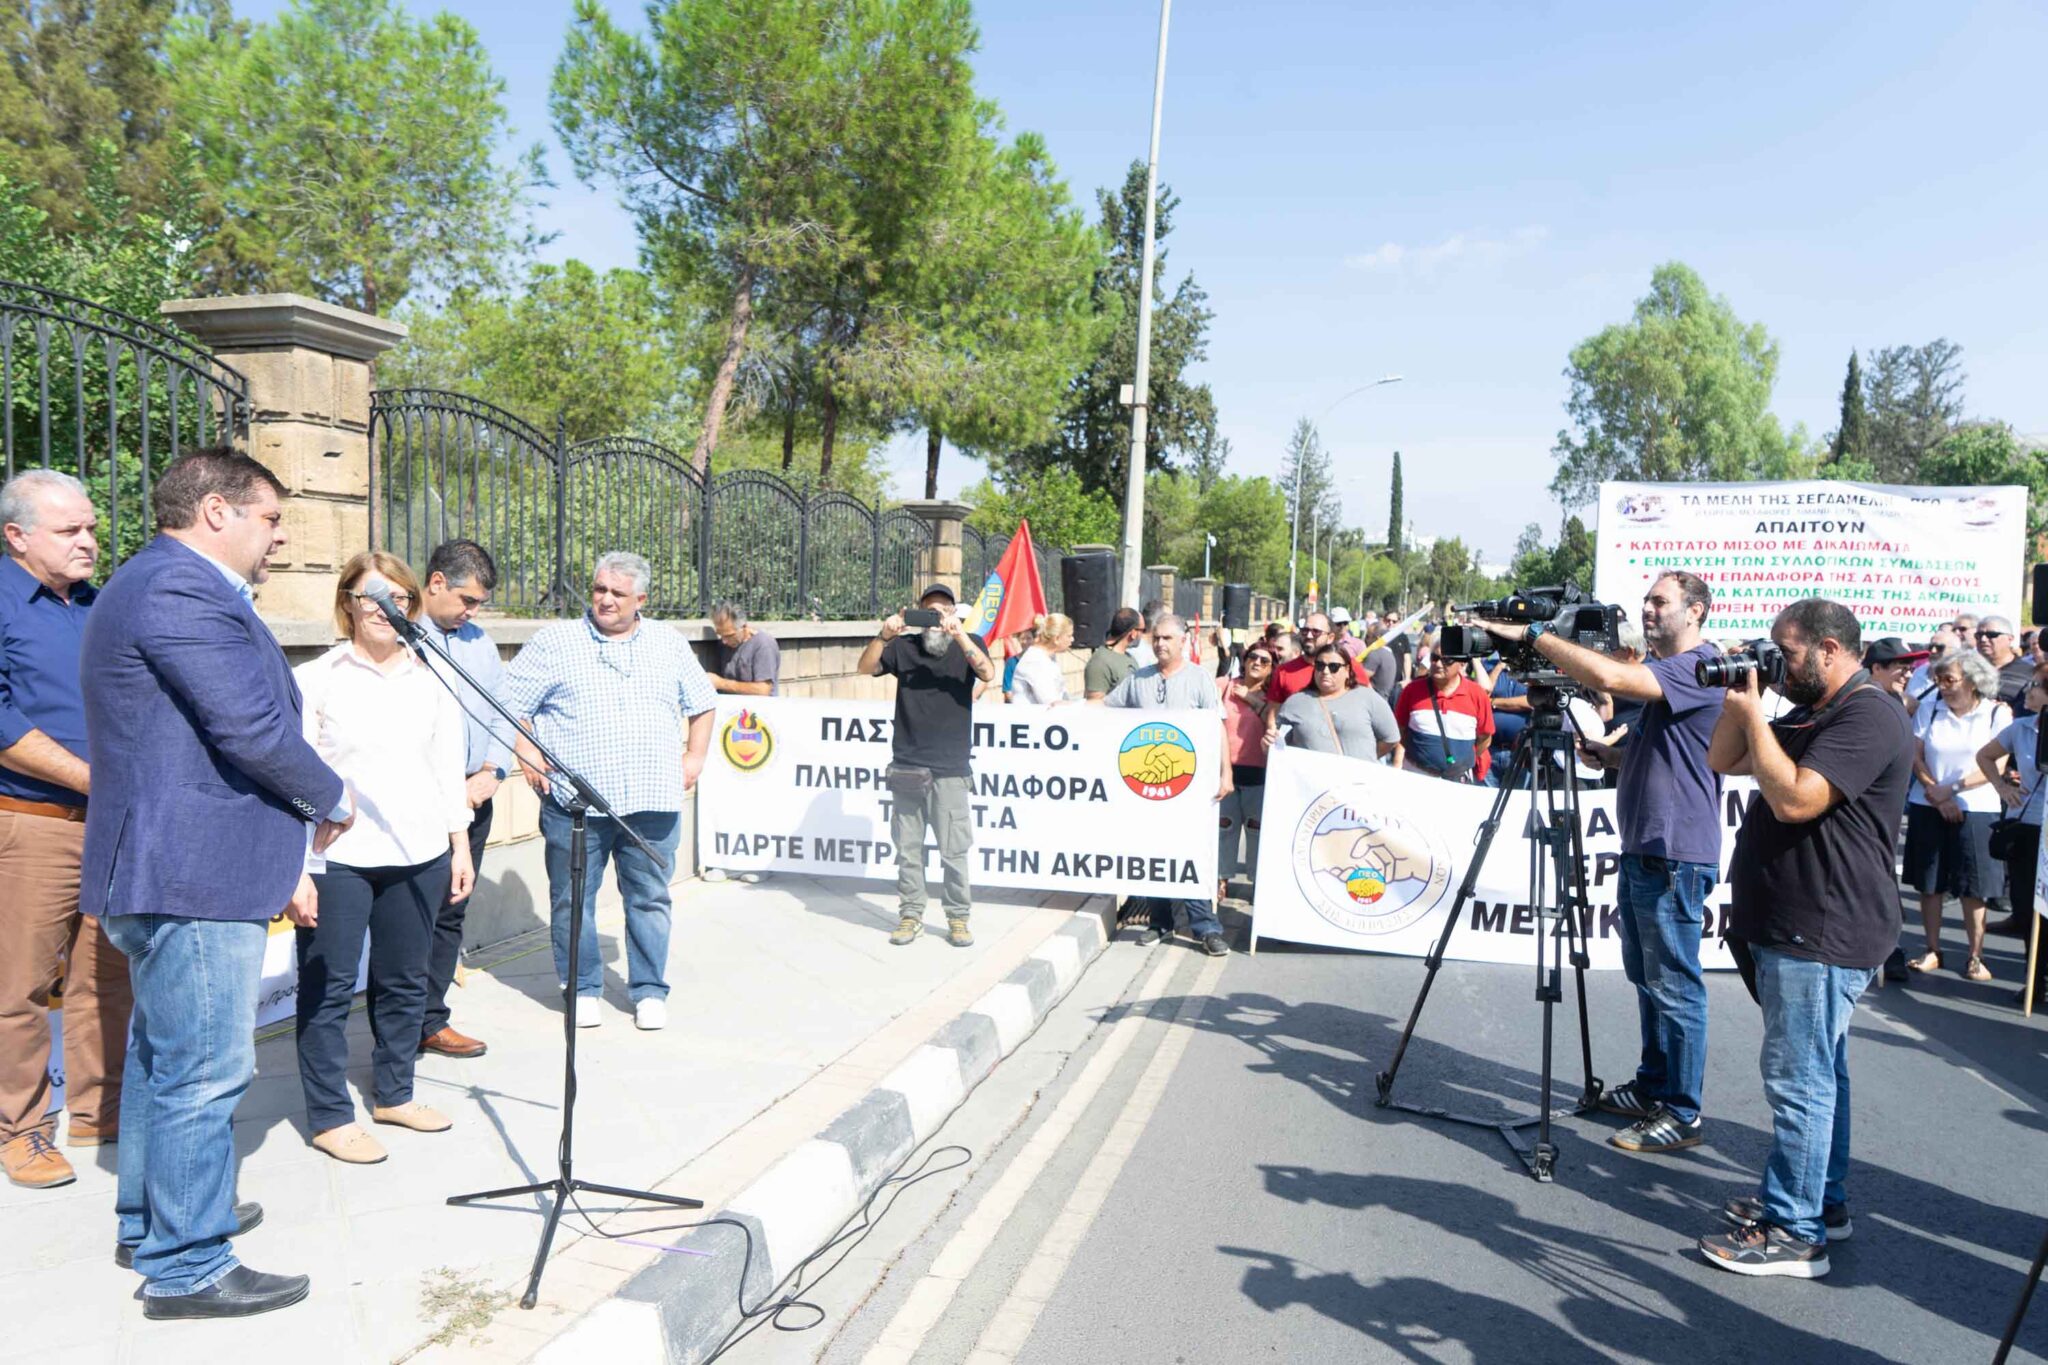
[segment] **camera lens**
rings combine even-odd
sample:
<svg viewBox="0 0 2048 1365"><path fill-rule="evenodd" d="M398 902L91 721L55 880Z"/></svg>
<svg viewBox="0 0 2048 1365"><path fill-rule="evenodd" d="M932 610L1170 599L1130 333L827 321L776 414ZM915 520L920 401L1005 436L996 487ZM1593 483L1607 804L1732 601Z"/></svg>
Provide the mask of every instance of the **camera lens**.
<svg viewBox="0 0 2048 1365"><path fill-rule="evenodd" d="M1696 668L1696 682L1703 687L1732 688L1747 674L1758 666L1754 657L1743 655L1713 657L1700 661Z"/></svg>

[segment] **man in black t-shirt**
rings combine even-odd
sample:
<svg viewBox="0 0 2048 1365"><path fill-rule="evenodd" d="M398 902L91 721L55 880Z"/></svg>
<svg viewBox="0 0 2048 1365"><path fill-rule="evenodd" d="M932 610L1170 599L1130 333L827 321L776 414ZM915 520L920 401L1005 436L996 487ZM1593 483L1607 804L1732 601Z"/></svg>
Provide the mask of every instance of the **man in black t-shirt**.
<svg viewBox="0 0 2048 1365"><path fill-rule="evenodd" d="M857 672L895 678L897 682L888 783L891 795L891 836L897 850L900 923L889 942L905 946L922 933L927 902L925 837L928 825L937 838L943 874L942 901L953 946L971 946L968 856L972 845L969 768L972 731L971 708L978 686L995 682L996 666L958 618L956 595L945 584L933 584L919 599L920 608L938 613L940 624L906 632L903 615L891 615L864 649Z"/></svg>
<svg viewBox="0 0 2048 1365"><path fill-rule="evenodd" d="M1787 660L1783 693L1797 708L1773 722L1767 719L1754 670L1728 692L1708 753L1718 773L1754 775L1761 799L1749 809L1734 852L1727 936L1764 1015L1763 1082L1773 1114L1773 1143L1757 1198L1732 1199L1722 1211L1735 1230L1700 1239L1709 1263L1736 1273L1814 1278L1828 1273L1827 1243L1851 1233L1845 1191L1850 1135L1847 1036L1854 1005L1898 940L1900 916L1892 849L1911 778L1912 729L1901 706L1862 668L1860 627L1846 606L1812 597L1782 611L1771 633Z"/></svg>

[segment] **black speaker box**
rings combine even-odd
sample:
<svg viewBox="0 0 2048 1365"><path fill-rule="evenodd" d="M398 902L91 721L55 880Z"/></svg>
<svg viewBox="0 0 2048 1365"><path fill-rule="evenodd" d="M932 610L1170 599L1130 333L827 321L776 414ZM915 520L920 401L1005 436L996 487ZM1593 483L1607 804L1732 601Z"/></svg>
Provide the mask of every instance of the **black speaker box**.
<svg viewBox="0 0 2048 1365"><path fill-rule="evenodd" d="M1116 560L1111 554L1066 555L1061 562L1063 596L1066 613L1074 621L1076 646L1092 649L1103 642L1117 604L1118 584L1114 582Z"/></svg>
<svg viewBox="0 0 2048 1365"><path fill-rule="evenodd" d="M2048 564L2038 564L2033 567L2032 578L2031 624L2036 627L2048 626Z"/></svg>
<svg viewBox="0 0 2048 1365"><path fill-rule="evenodd" d="M1252 623L1250 619L1252 594L1249 584L1241 583L1224 584L1222 607L1223 626L1228 629L1234 630L1249 629Z"/></svg>

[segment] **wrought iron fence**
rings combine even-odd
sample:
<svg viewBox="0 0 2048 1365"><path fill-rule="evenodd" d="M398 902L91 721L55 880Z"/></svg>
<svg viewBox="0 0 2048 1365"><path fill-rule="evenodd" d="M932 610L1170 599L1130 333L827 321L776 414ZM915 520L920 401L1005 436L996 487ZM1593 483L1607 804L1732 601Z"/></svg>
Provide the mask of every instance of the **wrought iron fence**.
<svg viewBox="0 0 2048 1365"><path fill-rule="evenodd" d="M1176 579L1173 602L1173 611L1185 620L1192 620L1203 615L1202 608L1202 585L1197 581L1186 579Z"/></svg>
<svg viewBox="0 0 2048 1365"><path fill-rule="evenodd" d="M377 390L371 402L371 542L422 566L433 547L452 537L474 538L490 549L500 568L495 602L509 612L540 613L574 609L594 559L609 549L630 549L651 561L650 609L660 614L708 614L716 602L731 601L759 619L855 619L878 616L909 601L918 588L918 560L933 542L931 524L904 508L872 507L842 490L813 490L761 470L735 470L702 478L682 453L643 438L613 437L568 444L559 428L551 435L500 407L438 389ZM963 588L976 592L1008 542L968 529L963 539ZM1048 597L1058 592L1058 551L1039 550L1041 566L1049 561Z"/></svg>
<svg viewBox="0 0 2048 1365"><path fill-rule="evenodd" d="M153 529L148 505L154 477L183 449L230 439L244 431L249 419L248 380L177 330L66 294L18 282L0 280L0 450L4 450L4 478L31 467L56 468L85 482L100 515L101 577L144 543Z"/></svg>

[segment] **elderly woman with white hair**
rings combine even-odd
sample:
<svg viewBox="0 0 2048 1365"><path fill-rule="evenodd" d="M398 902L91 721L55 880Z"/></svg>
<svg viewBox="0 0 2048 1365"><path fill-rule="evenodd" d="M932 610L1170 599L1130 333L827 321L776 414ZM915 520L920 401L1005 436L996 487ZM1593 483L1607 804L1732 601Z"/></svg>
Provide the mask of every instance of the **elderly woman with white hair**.
<svg viewBox="0 0 2048 1365"><path fill-rule="evenodd" d="M541 628L507 668L498 695L510 711L612 804L619 821L592 817L587 823L583 908L575 980L569 970L571 883L569 868L573 790L549 769L537 746L523 734L514 746L527 781L542 798L540 819L550 886L552 943L557 973L580 1028L601 1024L602 967L596 930L595 899L608 862L615 862L625 913L628 989L639 1029L665 1027L671 907L667 873L620 832L622 822L667 858L678 846L682 798L694 785L708 754L717 694L680 631L643 617L651 582L650 565L640 555L615 551L597 560L585 616Z"/></svg>
<svg viewBox="0 0 2048 1365"><path fill-rule="evenodd" d="M1940 935L1944 900L1951 894L1961 899L1968 955L1960 974L1980 983L1993 979L1981 958L1986 925L1986 900L2003 889L2003 870L1989 848L1991 831L2001 800L1976 761L1978 753L2012 722L2011 708L1997 700L1999 672L1978 653L1962 651L1941 658L1929 672L1938 693L1915 711L1914 787L1909 797L1905 868L1906 880L1919 892L1927 952L1907 965L1921 972L1941 969Z"/></svg>

